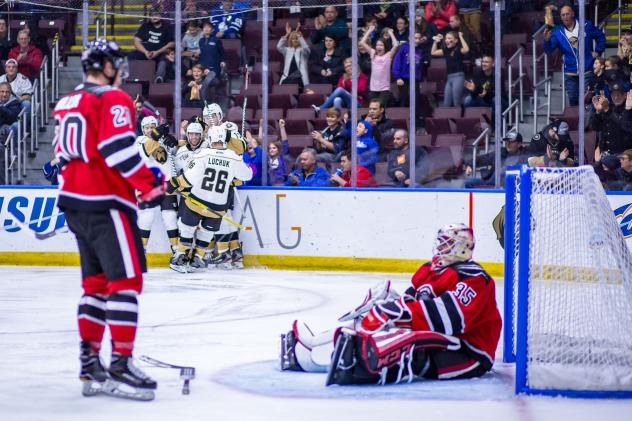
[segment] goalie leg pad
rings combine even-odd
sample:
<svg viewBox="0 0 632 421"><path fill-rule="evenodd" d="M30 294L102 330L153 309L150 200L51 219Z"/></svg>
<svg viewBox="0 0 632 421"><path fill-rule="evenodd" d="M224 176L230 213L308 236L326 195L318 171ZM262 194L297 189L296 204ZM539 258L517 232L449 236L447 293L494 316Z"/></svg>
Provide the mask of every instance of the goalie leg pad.
<svg viewBox="0 0 632 421"><path fill-rule="evenodd" d="M406 329L398 329L371 334L343 329L336 339L333 358L330 366L327 385L334 384L398 383L405 380L412 381L414 377L426 374L430 366L428 359L433 350L457 350L461 348L461 344L458 338L427 331L413 331Z"/></svg>

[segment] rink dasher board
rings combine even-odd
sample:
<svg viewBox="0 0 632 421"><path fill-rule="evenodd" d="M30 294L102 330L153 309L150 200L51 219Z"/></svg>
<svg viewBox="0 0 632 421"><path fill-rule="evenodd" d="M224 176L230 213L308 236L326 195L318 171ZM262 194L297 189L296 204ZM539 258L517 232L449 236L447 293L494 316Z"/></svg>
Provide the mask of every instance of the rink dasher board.
<svg viewBox="0 0 632 421"><path fill-rule="evenodd" d="M344 189L262 188L251 187L240 189L233 217L248 228L239 235L244 247L246 265L286 269L378 271L383 272L410 272L431 258L432 244L438 228L446 223L463 222L473 227L477 242L474 257L496 276L502 276L503 253L491 224L504 202L504 192L500 190L378 189ZM17 221L26 222L35 232L46 232L64 225L65 221L56 206L57 189L46 186L6 187L0 188L0 226L12 226ZM76 245L72 233L63 233L41 242L21 227L0 231L0 264L27 264L78 265ZM632 195L617 192L609 194L608 198L630 248L632 241ZM148 246L149 266L165 266L170 246L162 222L157 216ZM562 223L573 224L573 213Z"/></svg>

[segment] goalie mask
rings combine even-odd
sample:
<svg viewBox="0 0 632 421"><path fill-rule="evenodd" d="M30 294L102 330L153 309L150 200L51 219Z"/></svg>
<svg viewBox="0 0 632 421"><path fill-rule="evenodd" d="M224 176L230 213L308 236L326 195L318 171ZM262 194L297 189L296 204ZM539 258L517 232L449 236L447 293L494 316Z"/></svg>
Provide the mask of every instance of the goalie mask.
<svg viewBox="0 0 632 421"><path fill-rule="evenodd" d="M224 117L223 112L220 106L216 103L212 103L204 107L203 112L203 116L205 123L209 126L218 126L221 124Z"/></svg>
<svg viewBox="0 0 632 421"><path fill-rule="evenodd" d="M227 137L227 131L223 127L219 126L213 126L209 128L207 135L212 148L221 149L226 149L228 140Z"/></svg>
<svg viewBox="0 0 632 421"><path fill-rule="evenodd" d="M450 265L457 262L469 261L472 257L472 253L475 245L475 242L472 230L467 225L459 223L460 224L450 224L443 227L439 230L437 236L433 250L432 269L439 269Z"/></svg>
<svg viewBox="0 0 632 421"><path fill-rule="evenodd" d="M194 150L200 146L202 142L203 128L201 124L197 123L190 123L186 129L186 133L187 141L192 150Z"/></svg>
<svg viewBox="0 0 632 421"><path fill-rule="evenodd" d="M141 121L141 127L144 135L148 137L150 136L151 132L151 130L155 129L158 125L158 123L155 117L151 116L146 116L148 117L144 117Z"/></svg>

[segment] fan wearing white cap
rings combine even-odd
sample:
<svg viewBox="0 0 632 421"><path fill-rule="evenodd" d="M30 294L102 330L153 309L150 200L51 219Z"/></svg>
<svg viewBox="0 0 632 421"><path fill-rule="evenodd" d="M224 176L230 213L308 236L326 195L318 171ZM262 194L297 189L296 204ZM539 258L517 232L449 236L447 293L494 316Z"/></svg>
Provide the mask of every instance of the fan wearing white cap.
<svg viewBox="0 0 632 421"><path fill-rule="evenodd" d="M22 109L30 110L31 106L31 97L33 93L33 87L31 81L24 75L18 72L18 62L14 59L10 59L5 62L5 74L0 77L0 83L5 82L10 83L13 95L15 95L20 102Z"/></svg>

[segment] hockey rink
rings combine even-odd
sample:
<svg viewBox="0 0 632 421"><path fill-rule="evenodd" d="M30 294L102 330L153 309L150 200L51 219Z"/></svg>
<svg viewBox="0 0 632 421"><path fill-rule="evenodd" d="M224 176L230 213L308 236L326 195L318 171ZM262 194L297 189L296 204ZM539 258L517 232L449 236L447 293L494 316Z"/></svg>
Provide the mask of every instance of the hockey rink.
<svg viewBox="0 0 632 421"><path fill-rule="evenodd" d="M324 387L325 374L280 372L278 366L279 334L289 330L294 319L304 320L315 332L333 327L338 317L361 302L368 288L385 279L392 279L397 290L402 292L408 284L409 275L277 271L267 270L218 271L181 275L167 269L151 269L146 278L144 291L140 298L140 327L137 338L135 356L145 355L174 364L195 366L196 377L191 383L191 395L182 395L178 370L153 367L137 362L159 385L154 402L136 402L104 396L83 398L78 377L78 335L76 325L76 305L81 294L79 268L0 267L0 419L9 421L36 420L59 421L78 420L302 420L380 420L404 417L421 420L609 420L632 420L632 400L584 400L513 395L513 367L500 362L502 348L498 349L494 371L480 379L443 382L420 381L405 385ZM499 281L497 288L498 305L502 309L502 285ZM102 354L107 358L110 347L106 345Z"/></svg>

